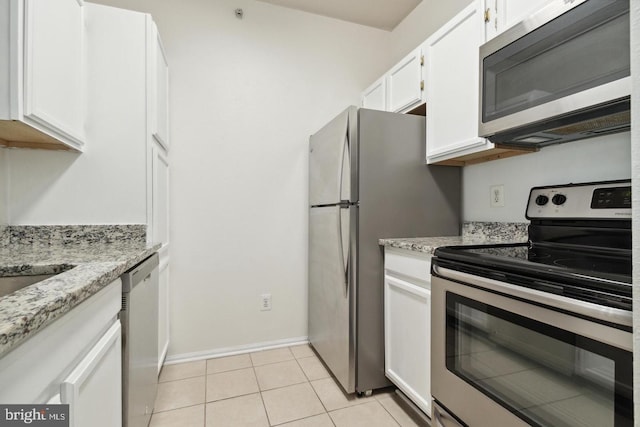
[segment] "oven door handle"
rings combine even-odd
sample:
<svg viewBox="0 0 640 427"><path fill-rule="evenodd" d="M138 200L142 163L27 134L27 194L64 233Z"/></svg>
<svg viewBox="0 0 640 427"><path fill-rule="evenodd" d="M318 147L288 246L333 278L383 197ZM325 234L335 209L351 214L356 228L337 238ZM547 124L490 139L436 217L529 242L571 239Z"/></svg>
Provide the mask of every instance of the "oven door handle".
<svg viewBox="0 0 640 427"><path fill-rule="evenodd" d="M440 267L434 264L432 268L434 273L441 277L503 294L504 295L539 304L552 308L558 309L623 326L632 327L632 312L625 310L608 307L571 298L507 283L487 278Z"/></svg>

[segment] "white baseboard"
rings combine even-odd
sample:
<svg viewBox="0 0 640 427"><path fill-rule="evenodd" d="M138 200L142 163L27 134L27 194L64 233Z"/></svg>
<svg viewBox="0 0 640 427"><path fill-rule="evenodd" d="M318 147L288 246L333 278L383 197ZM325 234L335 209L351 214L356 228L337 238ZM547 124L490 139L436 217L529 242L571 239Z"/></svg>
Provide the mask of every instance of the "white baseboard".
<svg viewBox="0 0 640 427"><path fill-rule="evenodd" d="M196 352L171 355L167 355L165 359L165 365L170 365L174 364L201 360L249 353L253 352L305 344L309 342L307 337L301 337L291 338L267 342L257 343L225 348L215 349Z"/></svg>

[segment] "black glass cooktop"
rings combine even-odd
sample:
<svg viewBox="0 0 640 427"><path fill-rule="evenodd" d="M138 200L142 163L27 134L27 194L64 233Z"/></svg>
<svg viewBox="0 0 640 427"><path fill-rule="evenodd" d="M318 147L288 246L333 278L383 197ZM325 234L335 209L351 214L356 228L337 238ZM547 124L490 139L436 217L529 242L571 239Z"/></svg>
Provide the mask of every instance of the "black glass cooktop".
<svg viewBox="0 0 640 427"><path fill-rule="evenodd" d="M542 244L530 246L524 243L523 245L474 247L460 247L456 250L484 257L499 257L520 262L528 262L543 265L542 269L548 266L582 271L583 273L599 275L604 274L611 274L627 277L617 278L630 282L632 273L631 256L631 251L610 249L605 250L568 247L549 246Z"/></svg>
<svg viewBox="0 0 640 427"><path fill-rule="evenodd" d="M541 290L618 308L631 310L631 251L626 249L597 248L540 243L532 244L457 246L438 248L435 253L434 265Z"/></svg>

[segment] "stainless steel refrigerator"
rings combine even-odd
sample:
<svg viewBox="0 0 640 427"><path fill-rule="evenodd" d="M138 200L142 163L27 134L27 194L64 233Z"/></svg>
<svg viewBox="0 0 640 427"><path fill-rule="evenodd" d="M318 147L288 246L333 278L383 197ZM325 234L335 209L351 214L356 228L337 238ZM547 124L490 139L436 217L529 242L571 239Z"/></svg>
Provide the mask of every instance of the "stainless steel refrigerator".
<svg viewBox="0 0 640 427"><path fill-rule="evenodd" d="M384 374L383 297L383 250L378 244L379 238L443 236L460 234L460 168L425 165L425 117L349 107L310 138L309 229L309 341L347 393L366 392L390 385Z"/></svg>

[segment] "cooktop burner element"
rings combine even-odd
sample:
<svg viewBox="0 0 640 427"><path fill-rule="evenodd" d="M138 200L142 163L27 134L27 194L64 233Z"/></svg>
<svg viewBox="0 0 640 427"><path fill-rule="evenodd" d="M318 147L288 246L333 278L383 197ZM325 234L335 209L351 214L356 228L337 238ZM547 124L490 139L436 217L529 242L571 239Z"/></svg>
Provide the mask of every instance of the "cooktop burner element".
<svg viewBox="0 0 640 427"><path fill-rule="evenodd" d="M558 186L536 187L531 190L525 216L532 221L529 226L529 242L524 244L463 246L439 248L435 253L435 262L439 266L499 280L608 306L631 310L632 253L631 248L631 184L628 180Z"/></svg>

